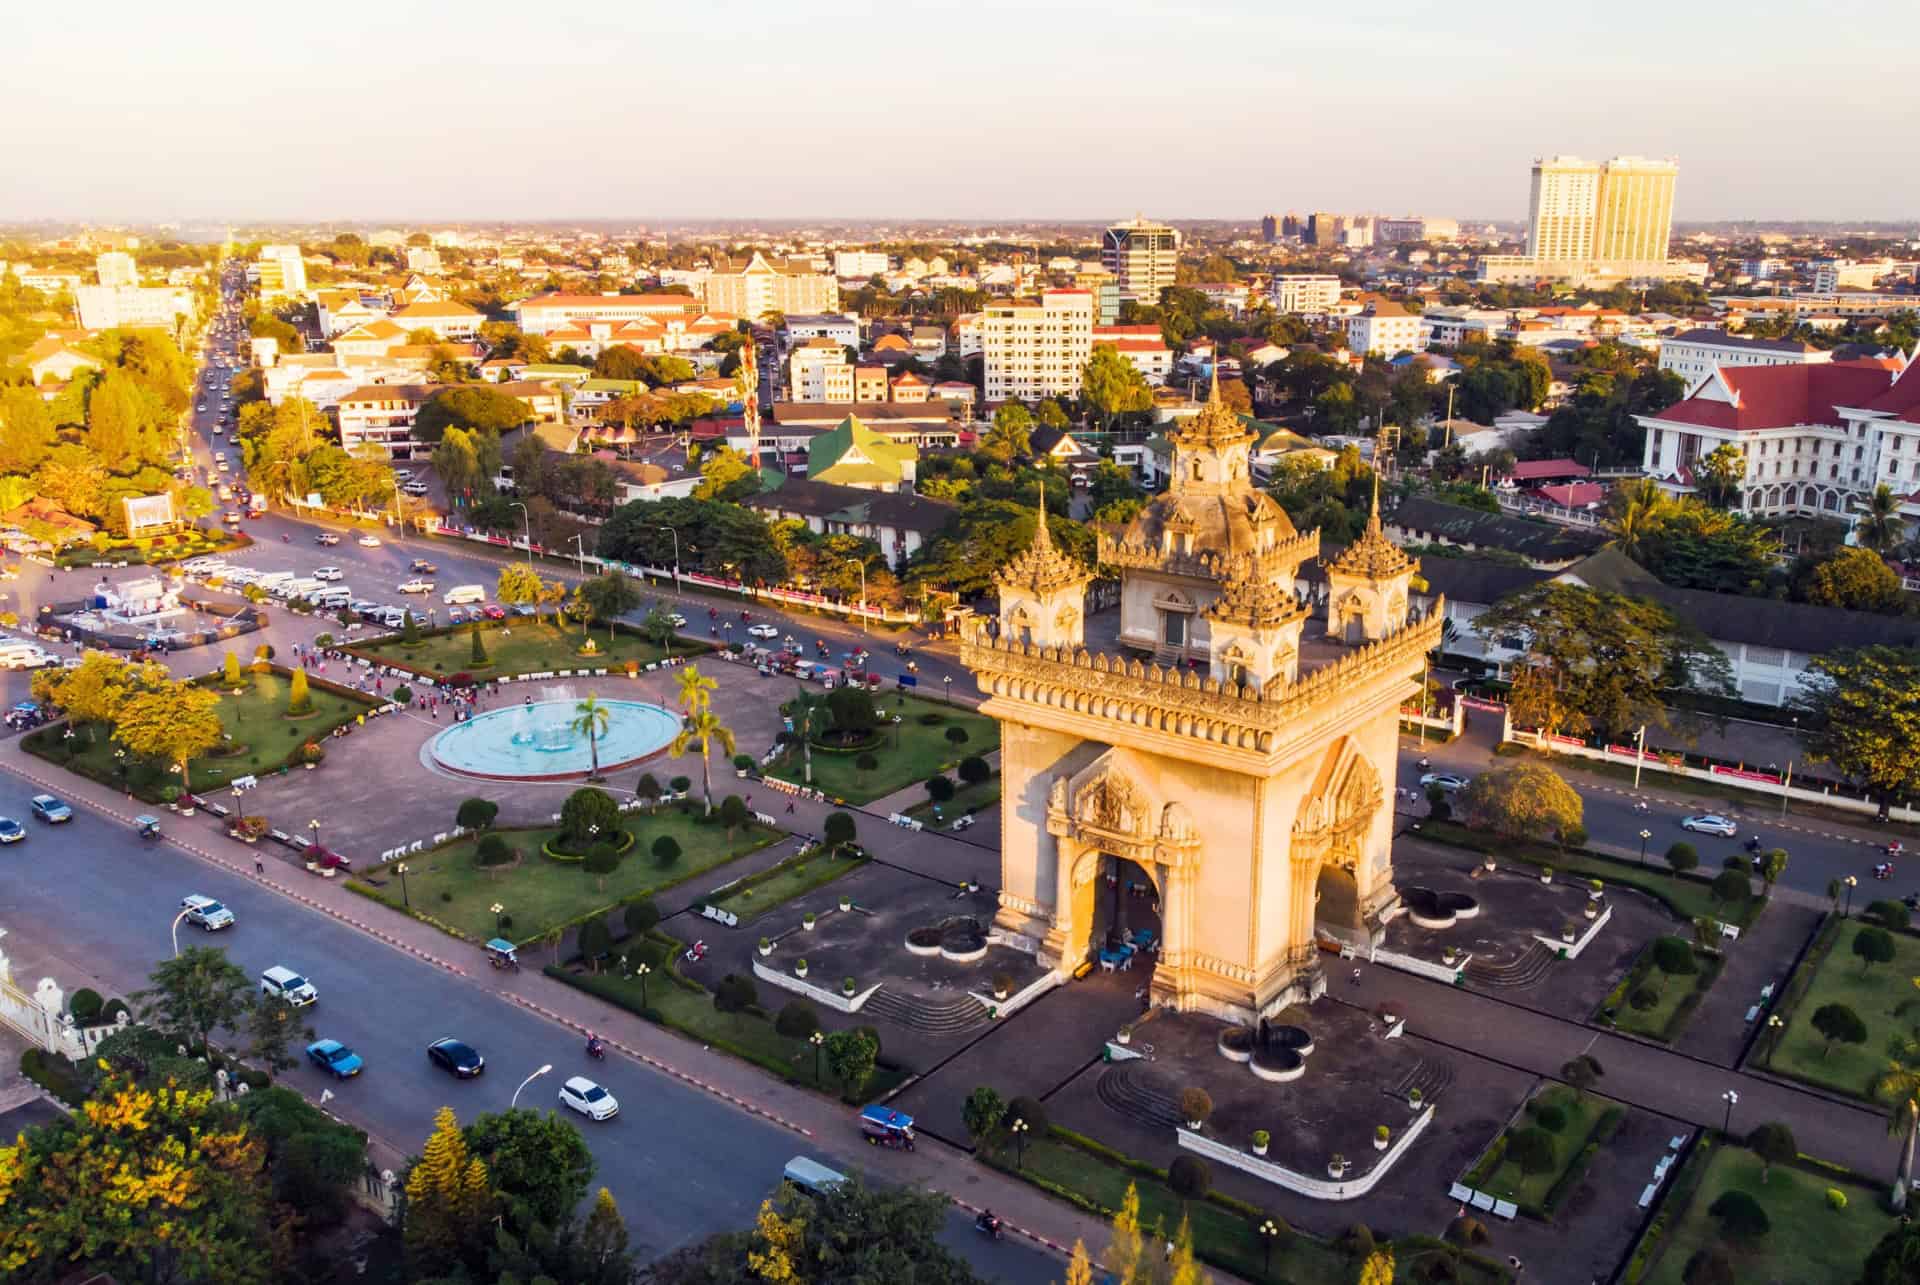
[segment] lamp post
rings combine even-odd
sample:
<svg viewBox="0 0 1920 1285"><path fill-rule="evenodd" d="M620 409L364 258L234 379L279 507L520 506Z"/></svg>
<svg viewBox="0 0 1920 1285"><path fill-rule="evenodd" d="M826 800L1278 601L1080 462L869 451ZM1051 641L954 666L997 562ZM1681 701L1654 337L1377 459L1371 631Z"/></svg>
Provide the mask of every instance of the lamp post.
<svg viewBox="0 0 1920 1285"><path fill-rule="evenodd" d="M308 827L312 836L311 841L314 851L316 861L320 854L320 824L316 817L310 820Z"/></svg>
<svg viewBox="0 0 1920 1285"><path fill-rule="evenodd" d="M1846 907L1843 913L1843 917L1850 917L1851 901L1854 889L1857 885L1857 877L1849 874L1843 881L1846 891Z"/></svg>
<svg viewBox="0 0 1920 1285"><path fill-rule="evenodd" d="M405 862L399 862L394 868L396 874L401 881L403 894L403 907L410 912L410 899L407 888L406 878L409 868Z"/></svg>
<svg viewBox="0 0 1920 1285"><path fill-rule="evenodd" d="M1638 833L1641 841L1640 856L1640 863L1643 867L1646 863L1647 849L1648 842L1652 836L1652 832L1648 829L1643 829Z"/></svg>
<svg viewBox="0 0 1920 1285"><path fill-rule="evenodd" d="M530 524L530 514L526 505L520 502L509 502L509 507L517 507L522 511L526 542L527 563L530 571L532 568L532 550Z"/></svg>
<svg viewBox="0 0 1920 1285"><path fill-rule="evenodd" d="M1024 1151L1024 1144L1025 1138L1030 1129L1029 1123L1022 1118L1015 1118L1008 1126L1016 1142L1016 1169L1023 1169Z"/></svg>
<svg viewBox="0 0 1920 1285"><path fill-rule="evenodd" d="M855 565L859 571L860 579L860 594L859 611L861 628L864 635L868 632L865 612L866 608L866 581L864 563L857 559L849 558L844 560Z"/></svg>
<svg viewBox="0 0 1920 1285"><path fill-rule="evenodd" d="M643 961L636 964L633 975L640 985L642 993L642 1009L649 1007L646 976L652 971L650 965Z"/></svg>
<svg viewBox="0 0 1920 1285"><path fill-rule="evenodd" d="M582 536L576 533L572 538L576 546L576 554L578 573L584 577L584 552Z"/></svg>
<svg viewBox="0 0 1920 1285"><path fill-rule="evenodd" d="M683 592L682 588L677 528L656 524L655 529L668 532L672 536L674 553L674 578L676 593Z"/></svg>
<svg viewBox="0 0 1920 1285"><path fill-rule="evenodd" d="M1777 1050L1777 1046L1786 1025L1778 1013L1769 1015L1766 1023L1769 1034L1769 1048L1768 1052L1769 1060Z"/></svg>
<svg viewBox="0 0 1920 1285"><path fill-rule="evenodd" d="M1279 1234L1279 1228L1272 1219L1268 1217L1256 1229L1256 1234L1260 1236L1263 1246L1263 1278L1269 1275L1272 1249Z"/></svg>
<svg viewBox="0 0 1920 1285"><path fill-rule="evenodd" d="M544 1064L522 1081L515 1091L510 1103L510 1110L517 1107L517 1100L522 1090L535 1079L548 1073L552 1070L551 1064Z"/></svg>
<svg viewBox="0 0 1920 1285"><path fill-rule="evenodd" d="M943 676L943 681L946 703L951 704L951 687L953 679L950 675Z"/></svg>
<svg viewBox="0 0 1920 1285"><path fill-rule="evenodd" d="M505 908L503 904L498 902L493 902L489 908L496 920L495 927L496 934L500 933L500 918L504 912Z"/></svg>
<svg viewBox="0 0 1920 1285"><path fill-rule="evenodd" d="M820 1055L825 1038L824 1032L817 1029L810 1034L808 1038L814 1052L814 1065L816 1088L820 1088L821 1082Z"/></svg>
<svg viewBox="0 0 1920 1285"><path fill-rule="evenodd" d="M1725 1117L1723 1123L1723 1135L1730 1135L1730 1123L1732 1110L1739 1100L1739 1095L1737 1091L1729 1089L1723 1092L1722 1097L1726 1105Z"/></svg>
<svg viewBox="0 0 1920 1285"><path fill-rule="evenodd" d="M177 958L179 952L177 932L179 923L184 919L189 912L187 909L182 909L173 919L170 930L172 941L172 955Z"/></svg>

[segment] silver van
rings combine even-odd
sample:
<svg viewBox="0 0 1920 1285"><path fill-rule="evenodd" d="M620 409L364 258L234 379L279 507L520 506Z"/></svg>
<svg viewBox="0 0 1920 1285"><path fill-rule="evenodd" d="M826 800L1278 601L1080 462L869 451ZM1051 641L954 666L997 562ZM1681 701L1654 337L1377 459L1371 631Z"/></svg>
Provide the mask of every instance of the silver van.
<svg viewBox="0 0 1920 1285"><path fill-rule="evenodd" d="M795 1156L786 1165L782 1174L785 1180L804 1190L817 1194L825 1194L848 1181L844 1175L804 1156Z"/></svg>

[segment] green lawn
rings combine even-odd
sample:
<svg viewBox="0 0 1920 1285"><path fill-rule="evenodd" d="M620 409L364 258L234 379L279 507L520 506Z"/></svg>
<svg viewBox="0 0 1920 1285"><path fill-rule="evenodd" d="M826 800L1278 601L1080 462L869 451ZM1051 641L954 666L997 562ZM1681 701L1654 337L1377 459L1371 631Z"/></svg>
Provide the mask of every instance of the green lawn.
<svg viewBox="0 0 1920 1285"><path fill-rule="evenodd" d="M1614 1007L1612 1022L1616 1029L1664 1042L1674 1039L1683 1023L1683 1006L1689 1014L1698 1003L1688 1004L1689 997L1703 996L1717 977L1723 963L1718 957L1695 953L1697 970L1694 974L1669 975L1650 965L1639 979L1633 980ZM1659 1002L1644 1010L1634 1009L1625 999L1642 981L1651 983L1660 993Z"/></svg>
<svg viewBox="0 0 1920 1285"><path fill-rule="evenodd" d="M943 820L950 823L954 818L987 808L999 802L1001 793L1001 780L997 774L987 781L972 785L959 785L953 800L941 806ZM930 824L933 823L933 804L929 798L906 809L906 815Z"/></svg>
<svg viewBox="0 0 1920 1285"><path fill-rule="evenodd" d="M707 898L707 904L732 912L745 924L795 897L834 881L865 864L861 859L832 854L783 863L764 878Z"/></svg>
<svg viewBox="0 0 1920 1285"><path fill-rule="evenodd" d="M1334 1247L1311 1236L1297 1232L1273 1249L1270 1275L1264 1274L1265 1260L1255 1212L1204 1199L1189 1205L1196 1254L1208 1263L1250 1281L1288 1281L1300 1285L1344 1285L1353 1279L1355 1265ZM1051 1134L1027 1143L1019 1174L1039 1186L1093 1207L1104 1217L1120 1207L1129 1183L1135 1187L1148 1243L1154 1243L1153 1228L1176 1229L1182 1216L1181 1201L1162 1180ZM1395 1247L1396 1281L1413 1281L1422 1255L1420 1246ZM1504 1277L1463 1261L1458 1279L1467 1282L1495 1282ZM1015 1172L1015 1151L1008 1147L988 1160L1005 1171ZM1096 1258L1106 1246L1088 1245Z"/></svg>
<svg viewBox="0 0 1920 1285"><path fill-rule="evenodd" d="M610 640L604 627L592 631L595 655L581 654L582 634L576 627L560 628L549 621L537 623L530 618L513 618L483 625L482 640L489 662L478 666L472 660L470 626L455 626L451 631L427 635L411 648L394 637L351 649L357 653L437 674L470 673L480 678L587 668L620 669L632 662L641 666L666 658L667 651L635 633L618 629ZM673 655L686 656L707 650L702 644L674 644Z"/></svg>
<svg viewBox="0 0 1920 1285"><path fill-rule="evenodd" d="M1554 1185L1580 1153L1605 1110L1605 1103L1563 1085L1551 1085L1540 1092L1529 1102L1527 1110L1515 1124L1515 1129L1533 1127L1535 1109L1551 1105L1558 1106L1567 1113L1567 1124L1558 1134L1553 1135L1557 1162L1551 1170L1538 1174L1527 1174L1513 1161L1503 1158L1488 1176L1481 1178L1469 1174L1467 1185L1529 1209L1540 1209Z"/></svg>
<svg viewBox="0 0 1920 1285"><path fill-rule="evenodd" d="M1697 1249L1721 1242L1717 1227L1706 1211L1721 1193L1734 1188L1752 1195L1768 1213L1772 1229L1756 1248L1729 1252L1738 1280L1760 1282L1850 1282L1856 1279L1867 1255L1895 1221L1883 1208L1884 1194L1794 1167L1775 1165L1765 1185L1760 1182L1761 1163L1746 1149L1702 1143L1690 1165L1705 1164L1691 1200L1669 1221L1670 1230L1653 1272L1644 1278L1648 1285L1680 1285L1687 1261ZM1828 1208L1825 1194L1830 1187L1843 1191L1849 1202L1843 1211Z"/></svg>
<svg viewBox="0 0 1920 1285"><path fill-rule="evenodd" d="M339 694L312 682L309 689L314 714L294 720L286 716L289 677L279 673L256 673L244 672L242 694L235 698L223 686L217 712L237 751L230 755L201 757L188 764L192 790L201 791L217 788L240 776L267 773L280 769L296 749L308 740L318 740L331 750L340 744L326 739L333 730L375 707L373 702L356 696ZM106 728L81 729L71 741L63 741L61 728L52 727L35 732L27 740L28 749L59 762L62 747L75 751L65 766L97 781L118 787L120 761ZM159 800L158 791L177 779L159 764L131 763L127 779L136 794L150 802Z"/></svg>
<svg viewBox="0 0 1920 1285"><path fill-rule="evenodd" d="M578 863L556 861L541 855L540 844L559 833L553 828L501 831L521 854L519 865L497 872L483 871L473 862L477 840L470 836L406 859L405 905L474 940L485 940L499 934L517 942L533 942L553 927L680 882L767 845L781 836L779 831L756 825L744 826L730 842L723 828L672 807L626 814L624 824L637 838L614 873L601 882ZM377 888L355 881L364 890L393 905L403 905L403 887L389 864L367 872L385 883ZM652 854L653 843L664 834L679 842L683 855L670 867L661 867ZM511 923L497 934L490 906L496 902L504 906Z"/></svg>
<svg viewBox="0 0 1920 1285"><path fill-rule="evenodd" d="M1872 1079L1884 1069L1887 1039L1914 1024L1913 1002L1920 997L1911 980L1920 973L1920 939L1905 933L1893 933L1896 955L1891 962L1863 969L1861 959L1852 953L1853 942L1862 925L1857 919L1840 923L1836 932L1822 935L1822 943L1831 940L1831 948L1817 961L1811 955L1803 967L1813 969L1805 991L1792 1006L1784 1036L1768 1058L1768 1066L1849 1095L1867 1097ZM1842 1003L1859 1015L1868 1030L1866 1043L1855 1045L1836 1043L1828 1053L1825 1040L1812 1028L1813 1013L1828 1003Z"/></svg>
<svg viewBox="0 0 1920 1285"><path fill-rule="evenodd" d="M859 753L830 753L816 747L812 755L812 784L831 797L858 804L870 802L950 768L969 755L987 755L1000 748L996 721L959 706L896 693L876 698L877 705L889 717L897 715L902 721L882 727L879 745L869 750L880 764L874 771L862 774L856 767ZM772 774L799 784L804 781L803 756L797 746L789 748L768 770ZM948 730L957 727L967 732L966 739L957 747L946 739ZM932 724L922 722L923 717L938 717Z"/></svg>

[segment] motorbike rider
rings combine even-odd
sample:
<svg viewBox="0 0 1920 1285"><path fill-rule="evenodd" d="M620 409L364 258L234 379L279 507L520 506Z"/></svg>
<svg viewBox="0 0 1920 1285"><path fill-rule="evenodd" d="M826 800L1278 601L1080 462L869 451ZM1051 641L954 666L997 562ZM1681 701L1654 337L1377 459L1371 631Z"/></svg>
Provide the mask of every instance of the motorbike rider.
<svg viewBox="0 0 1920 1285"><path fill-rule="evenodd" d="M600 1057L604 1051L604 1043L596 1034L589 1032L586 1045L589 1056Z"/></svg>

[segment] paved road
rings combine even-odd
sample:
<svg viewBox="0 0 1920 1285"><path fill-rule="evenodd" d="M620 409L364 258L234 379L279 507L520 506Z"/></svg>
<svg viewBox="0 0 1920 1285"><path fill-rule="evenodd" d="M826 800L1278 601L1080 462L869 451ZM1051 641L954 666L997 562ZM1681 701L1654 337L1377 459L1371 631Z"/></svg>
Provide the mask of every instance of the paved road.
<svg viewBox="0 0 1920 1285"><path fill-rule="evenodd" d="M747 1226L789 1157L810 1151L804 1139L623 1057L591 1065L574 1037L490 993L489 977L463 978L371 940L351 927L165 845L142 844L119 825L80 808L73 821L57 829L35 822L27 842L7 849L0 867L0 927L12 928L16 944L45 939L131 992L172 948L170 925L179 897L193 891L217 897L235 910L237 926L212 938L182 923L180 945L217 944L251 975L281 962L313 979L321 999L306 1015L319 1035L346 1041L368 1061L364 1075L338 1086L307 1066L288 1073L285 1081L313 1097L332 1088L330 1108L405 1155L416 1151L440 1105L452 1105L462 1118L505 1108L521 1078L549 1062L555 1070L526 1088L521 1105L553 1107L559 1082L567 1074L589 1074L621 1099L622 1116L604 1124L580 1123L598 1161L598 1177L618 1198L643 1259L719 1230ZM1040 1252L1014 1243L986 1244L956 1212L945 1239L994 1279L1036 1284L1059 1278L1059 1264ZM489 1061L480 1080L459 1083L428 1065L423 1045L443 1033L473 1041ZM0 812L24 818L31 789L11 777L0 777Z"/></svg>

